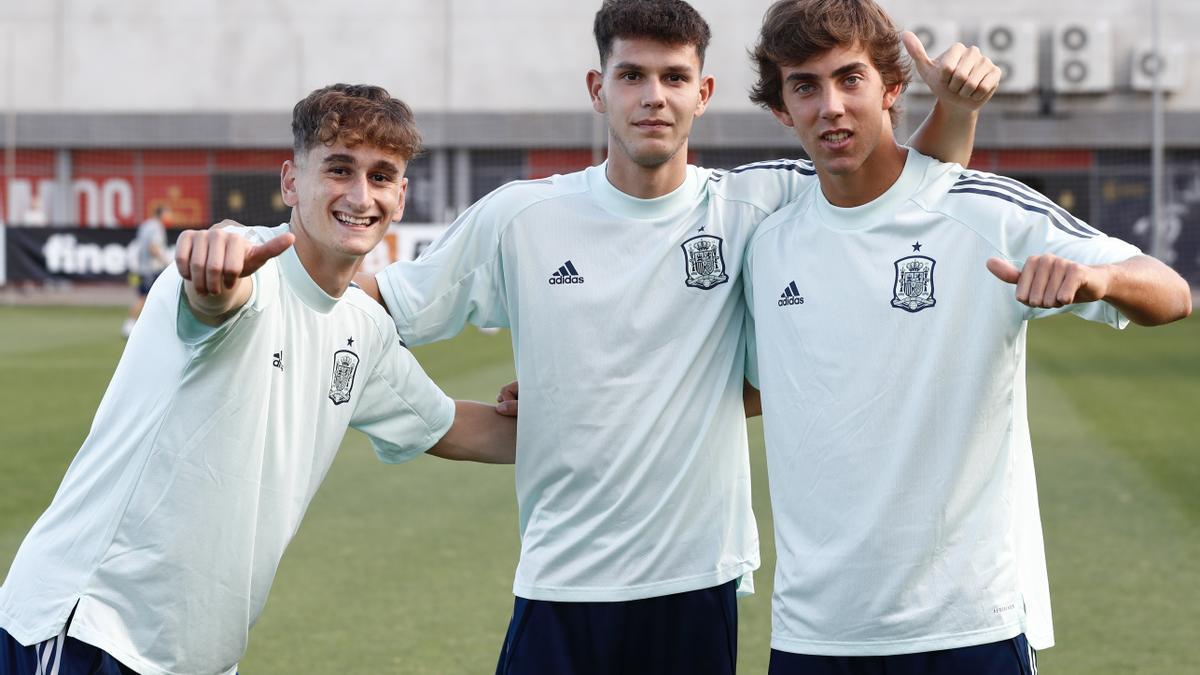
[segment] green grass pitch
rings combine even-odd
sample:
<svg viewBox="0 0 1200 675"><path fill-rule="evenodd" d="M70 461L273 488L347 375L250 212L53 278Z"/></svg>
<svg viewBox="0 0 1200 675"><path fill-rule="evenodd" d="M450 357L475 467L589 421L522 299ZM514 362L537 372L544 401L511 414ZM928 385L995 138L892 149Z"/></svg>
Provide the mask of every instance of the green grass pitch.
<svg viewBox="0 0 1200 675"><path fill-rule="evenodd" d="M1044 673L1195 673L1200 651L1200 318L1163 328L1116 331L1070 318L1039 321L1030 328L1030 404L1058 645L1039 656ZM491 673L511 610L511 579L518 550L511 468L457 464L426 457L396 467L378 464L363 436L352 432L285 557L264 615L253 631L241 672L246 675L314 673ZM123 310L107 308L0 308L0 569L5 571L23 536L48 503L85 434L123 346L117 334ZM504 335L489 337L470 329L456 340L415 350L427 370L452 396L490 400L512 374L509 342ZM740 671L748 674L765 673L768 650L770 574L774 562L760 425L751 425L751 446L764 558L756 596L741 601Z"/></svg>

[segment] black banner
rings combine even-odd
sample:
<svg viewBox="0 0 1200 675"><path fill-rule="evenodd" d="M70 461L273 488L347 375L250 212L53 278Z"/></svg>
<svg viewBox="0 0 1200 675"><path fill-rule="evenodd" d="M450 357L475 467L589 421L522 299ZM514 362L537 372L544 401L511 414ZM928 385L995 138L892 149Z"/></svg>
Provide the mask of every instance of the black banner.
<svg viewBox="0 0 1200 675"><path fill-rule="evenodd" d="M124 280L135 267L136 253L134 244L137 228L100 229L77 227L4 227L5 278L9 281L61 279L83 281L107 281ZM168 244L173 245L182 230L167 229Z"/></svg>
<svg viewBox="0 0 1200 675"><path fill-rule="evenodd" d="M275 226L290 219L290 209L283 204L280 192L280 177L277 171L270 174L213 174L211 182L211 211L214 223L227 219L249 226Z"/></svg>

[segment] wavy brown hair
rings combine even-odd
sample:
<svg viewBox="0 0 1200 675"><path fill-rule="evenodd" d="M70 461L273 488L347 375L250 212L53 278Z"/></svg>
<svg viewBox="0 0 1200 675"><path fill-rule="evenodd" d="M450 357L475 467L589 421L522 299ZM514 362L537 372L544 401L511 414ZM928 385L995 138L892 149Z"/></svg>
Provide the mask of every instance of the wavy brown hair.
<svg viewBox="0 0 1200 675"><path fill-rule="evenodd" d="M758 80L750 92L751 101L766 108L780 111L784 110L782 95L782 67L798 65L837 47L852 47L860 44L866 49L873 66L880 72L885 87L890 89L898 83L905 87L909 79L909 65L902 55L902 47L898 30L884 10L871 0L779 0L769 8L764 18L758 42L751 53L758 73ZM897 103L889 110L893 126L897 123L901 108Z"/></svg>
<svg viewBox="0 0 1200 675"><path fill-rule="evenodd" d="M327 146L340 142L349 148L363 143L410 160L420 152L421 140L412 111L408 105L392 96L382 87L367 85L351 85L338 83L316 90L295 105L293 112L292 130L294 141L294 151L298 158L320 143Z"/></svg>

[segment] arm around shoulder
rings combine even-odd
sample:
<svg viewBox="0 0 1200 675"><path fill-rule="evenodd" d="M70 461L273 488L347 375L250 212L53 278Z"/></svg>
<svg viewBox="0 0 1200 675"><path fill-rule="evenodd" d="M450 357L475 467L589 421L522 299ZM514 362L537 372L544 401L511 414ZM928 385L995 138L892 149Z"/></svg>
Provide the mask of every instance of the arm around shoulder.
<svg viewBox="0 0 1200 675"><path fill-rule="evenodd" d="M903 35L904 45L911 57L915 70L937 98L933 110L910 139L909 144L920 152L948 163L968 164L973 150L976 128L980 110L995 93L1001 80L1001 70L975 47L966 47L960 43L955 43L935 59L929 57L917 36L907 30Z"/></svg>

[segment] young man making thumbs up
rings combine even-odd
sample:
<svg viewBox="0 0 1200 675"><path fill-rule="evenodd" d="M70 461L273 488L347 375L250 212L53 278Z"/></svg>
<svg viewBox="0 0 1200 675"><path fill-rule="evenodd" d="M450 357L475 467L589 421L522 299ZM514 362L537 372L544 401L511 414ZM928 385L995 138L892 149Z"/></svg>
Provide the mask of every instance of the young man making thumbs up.
<svg viewBox="0 0 1200 675"><path fill-rule="evenodd" d="M381 461L398 463L425 452L448 458L512 463L515 450L515 423L482 404L450 401L398 343L387 312L349 283L362 256L373 248L403 209L406 165L420 144L410 109L379 87L335 85L313 92L294 108L295 155L282 169L282 198L292 209L290 222L276 227L184 233L177 248L177 269L168 269L153 288L86 439L52 503L27 536L0 591L0 673L179 674L233 673L246 646L248 629L262 611L279 561L349 426L368 434Z"/></svg>
<svg viewBox="0 0 1200 675"><path fill-rule="evenodd" d="M781 0L767 12L756 53L760 79L752 96L796 132L819 177L807 193L763 222L748 245L743 278L753 321L748 378L760 388L778 554L773 602L771 675L839 673L1028 674L1033 666L1032 650L1053 645L1047 581L1025 405L1024 354L1027 320L1065 311L1122 328L1129 318L1146 326L1173 321L1191 312L1188 284L1162 263L1084 224L1043 196L1011 179L936 161L894 141L891 115L908 76L894 28L883 10L869 0Z"/></svg>

